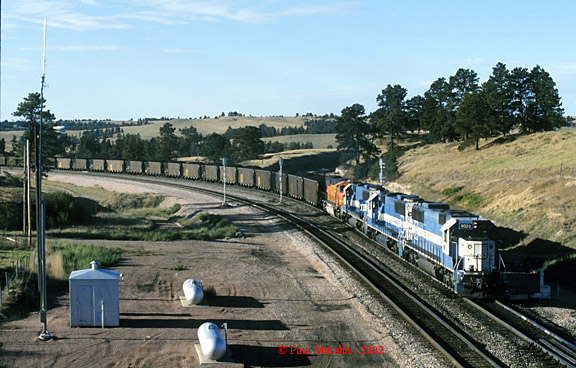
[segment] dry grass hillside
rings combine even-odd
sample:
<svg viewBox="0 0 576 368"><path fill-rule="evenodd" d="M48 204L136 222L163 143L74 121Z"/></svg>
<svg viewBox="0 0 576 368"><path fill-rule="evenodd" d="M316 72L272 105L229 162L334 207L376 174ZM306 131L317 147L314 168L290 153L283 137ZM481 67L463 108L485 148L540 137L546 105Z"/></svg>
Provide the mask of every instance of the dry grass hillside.
<svg viewBox="0 0 576 368"><path fill-rule="evenodd" d="M262 124L279 129L290 126L303 126L304 122L315 118L299 117L250 117L246 116L230 117L226 117L203 119L174 119L167 121L154 121L150 124L145 126L139 126L123 127L125 133L135 134L139 133L143 139L148 139L158 136L160 127L168 122L176 128L176 133L178 133L178 129L194 126L200 134L205 136L213 133L224 134L229 127L234 128L239 128L247 126L254 126L258 127Z"/></svg>
<svg viewBox="0 0 576 368"><path fill-rule="evenodd" d="M540 133L526 136L512 136L482 141L479 151L472 148L459 152L457 143L431 145L410 150L399 160L401 176L397 182L404 190L422 196L428 200L448 202L455 208L466 209L492 220L496 225L516 230L524 235L518 246L534 243L535 239L544 239L576 249L576 130Z"/></svg>

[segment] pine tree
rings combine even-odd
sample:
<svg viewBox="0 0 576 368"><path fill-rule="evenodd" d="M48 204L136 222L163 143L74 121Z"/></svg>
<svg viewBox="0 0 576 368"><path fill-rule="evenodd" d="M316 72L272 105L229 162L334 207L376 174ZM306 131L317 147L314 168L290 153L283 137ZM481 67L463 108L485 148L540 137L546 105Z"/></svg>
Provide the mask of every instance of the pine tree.
<svg viewBox="0 0 576 368"><path fill-rule="evenodd" d="M399 85L392 86L388 85L377 98L377 102L380 107L377 111L372 114L372 119L376 121L376 128L380 136L390 135L390 148L393 148L394 144L394 138L398 139L401 133L406 130L407 116L407 111L405 98L407 94L407 90Z"/></svg>
<svg viewBox="0 0 576 368"><path fill-rule="evenodd" d="M490 134L490 130L488 125L489 119L489 107L484 92L476 92L466 94L456 113L455 131L463 137L465 141L473 142L477 151L479 148L479 139L488 137Z"/></svg>
<svg viewBox="0 0 576 368"><path fill-rule="evenodd" d="M485 96L489 111L488 126L492 135L499 133L505 135L511 131L514 125L511 107L512 102L511 77L504 63L498 63L493 69L492 74L486 82L481 86Z"/></svg>
<svg viewBox="0 0 576 368"><path fill-rule="evenodd" d="M560 98L555 83L547 72L538 65L531 70L530 75L532 90L532 98L529 102L527 108L527 115L526 124L523 130L528 132L549 131L560 127L564 124L563 115L564 111L561 106Z"/></svg>
<svg viewBox="0 0 576 368"><path fill-rule="evenodd" d="M373 142L374 131L371 125L366 122L367 118L365 114L364 106L357 104L342 109L341 115L336 120L335 130L336 134L337 148L344 152L344 158L351 157L354 159L356 166L358 166L362 158L369 158L377 155L379 151Z"/></svg>

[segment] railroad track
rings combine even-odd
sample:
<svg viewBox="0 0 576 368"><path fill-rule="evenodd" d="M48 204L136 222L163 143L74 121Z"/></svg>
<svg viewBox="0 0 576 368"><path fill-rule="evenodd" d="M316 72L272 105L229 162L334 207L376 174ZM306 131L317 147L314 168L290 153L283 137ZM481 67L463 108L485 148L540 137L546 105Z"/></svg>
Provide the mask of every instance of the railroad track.
<svg viewBox="0 0 576 368"><path fill-rule="evenodd" d="M557 361L561 365L565 365L569 367L576 367L576 345L557 334L539 324L506 304L496 301L492 303L481 301L469 301L467 302L492 319L501 326L507 329L528 343L535 349L539 349L550 357Z"/></svg>
<svg viewBox="0 0 576 368"><path fill-rule="evenodd" d="M468 336L450 323L438 313L400 284L396 280L350 246L327 231L308 221L279 207L227 193L228 200L244 203L281 217L294 224L314 237L341 260L347 267L365 282L436 349L441 352L452 365L459 367L496 367L504 365L493 357L482 347L477 345L472 338ZM157 178L146 178L130 176L122 176L115 174L110 176L148 183L166 185L182 189L199 191L211 195L221 195L221 192L203 187L191 186L187 183Z"/></svg>

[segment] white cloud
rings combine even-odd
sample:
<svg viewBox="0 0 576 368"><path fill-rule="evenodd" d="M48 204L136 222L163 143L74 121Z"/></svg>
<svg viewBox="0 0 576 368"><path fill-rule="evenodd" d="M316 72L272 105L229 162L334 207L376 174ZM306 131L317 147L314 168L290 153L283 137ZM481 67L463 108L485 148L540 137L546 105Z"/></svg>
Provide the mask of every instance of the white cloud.
<svg viewBox="0 0 576 368"><path fill-rule="evenodd" d="M339 1L322 5L310 5L304 1L296 3L292 2L278 3L262 2L258 6L230 0L211 1L199 0L118 0L111 5L104 7L96 0L21 0L5 7L4 18L19 22L40 23L47 17L50 27L69 29L79 31L129 28L135 26L129 21L138 20L170 25L177 24L184 24L199 20L208 21L229 20L248 23L265 23L285 17L298 17L322 14L331 14L343 11L351 7L356 2L346 1Z"/></svg>
<svg viewBox="0 0 576 368"><path fill-rule="evenodd" d="M166 49L161 50L166 53L177 54L198 53L198 51L197 50L187 49L172 48L168 48Z"/></svg>
<svg viewBox="0 0 576 368"><path fill-rule="evenodd" d="M553 65L549 68L549 72L554 73L554 74L563 76L570 77L576 76L576 63L569 63L567 64Z"/></svg>
<svg viewBox="0 0 576 368"><path fill-rule="evenodd" d="M71 46L58 46L54 48L64 51L76 51L80 52L87 51L125 51L130 49L118 46L110 45L73 45Z"/></svg>
<svg viewBox="0 0 576 368"><path fill-rule="evenodd" d="M6 17L14 21L33 23L42 23L45 18L48 20L48 26L58 28L70 29L78 31L126 28L130 26L113 15L109 16L103 15L90 15L86 14L79 9L79 3L73 1L65 0L40 1L38 0L20 0L11 6L7 6L5 10Z"/></svg>
<svg viewBox="0 0 576 368"><path fill-rule="evenodd" d="M482 64L486 62L488 60L481 58L467 58L464 60L466 64Z"/></svg>
<svg viewBox="0 0 576 368"><path fill-rule="evenodd" d="M31 70L32 68L32 64L31 60L22 58L7 57L3 57L1 63L3 69L9 69L23 71Z"/></svg>

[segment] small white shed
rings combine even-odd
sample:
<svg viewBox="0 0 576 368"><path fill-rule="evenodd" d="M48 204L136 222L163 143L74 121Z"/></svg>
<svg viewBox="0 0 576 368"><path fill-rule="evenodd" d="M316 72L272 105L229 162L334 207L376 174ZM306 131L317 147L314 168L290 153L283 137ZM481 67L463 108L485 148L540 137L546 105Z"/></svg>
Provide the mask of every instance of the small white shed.
<svg viewBox="0 0 576 368"><path fill-rule="evenodd" d="M69 278L70 302L70 323L71 327L81 326L102 327L115 327L119 326L119 284L120 272L103 269L97 269L97 261L91 261L92 268L72 272Z"/></svg>

